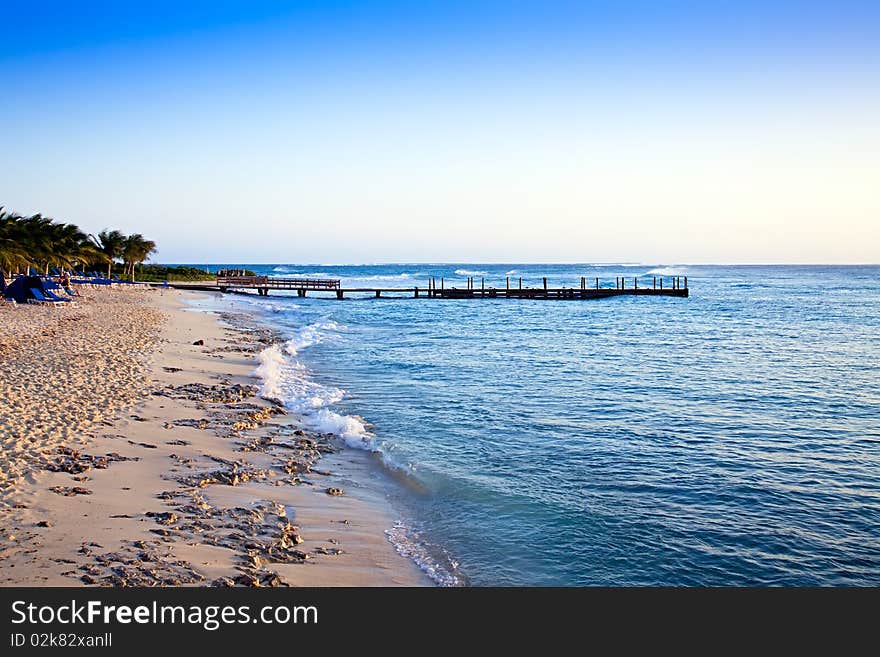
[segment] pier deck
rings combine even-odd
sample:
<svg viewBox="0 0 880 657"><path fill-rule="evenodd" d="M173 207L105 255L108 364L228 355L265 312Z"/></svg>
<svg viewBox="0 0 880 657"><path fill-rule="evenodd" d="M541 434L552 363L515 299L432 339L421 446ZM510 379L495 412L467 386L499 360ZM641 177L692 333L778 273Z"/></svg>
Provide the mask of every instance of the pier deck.
<svg viewBox="0 0 880 657"><path fill-rule="evenodd" d="M689 297L688 281L686 276L639 278L616 278L612 287L610 282L603 283L598 279L581 278L578 287L548 287L546 277L540 287L523 287L521 278L512 285L509 278L505 280L503 287L487 286L484 278L477 287L473 278L467 278L466 287L447 287L443 279L430 278L424 287L343 287L338 279L279 278L263 276L219 276L214 283L168 283L170 287L227 292L255 291L262 296L267 296L271 290L296 291L298 297L304 297L310 292L332 293L336 299L343 300L347 294L367 294L379 299L383 296L434 299L499 299L563 300L596 299L618 296L656 296Z"/></svg>

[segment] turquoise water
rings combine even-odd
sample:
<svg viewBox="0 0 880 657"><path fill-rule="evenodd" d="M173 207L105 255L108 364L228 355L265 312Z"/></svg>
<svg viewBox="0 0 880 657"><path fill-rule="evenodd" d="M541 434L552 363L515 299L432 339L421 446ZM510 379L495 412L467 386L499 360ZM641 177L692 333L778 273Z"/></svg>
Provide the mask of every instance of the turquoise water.
<svg viewBox="0 0 880 657"><path fill-rule="evenodd" d="M537 286L545 275L551 284L578 286L581 275L613 282L615 276L688 275L690 299L627 297L590 301L354 299L236 296L235 304L283 330L290 342L265 356L261 371L270 393L281 397L311 427L336 433L351 445L377 451L399 484L388 490L402 521L388 536L443 584L544 585L879 584L880 572L880 267L769 267L606 265L402 265L364 266L247 266L261 274L341 277L347 286L426 286L428 276L444 277L446 285L464 287L468 274L502 287L506 276Z"/></svg>

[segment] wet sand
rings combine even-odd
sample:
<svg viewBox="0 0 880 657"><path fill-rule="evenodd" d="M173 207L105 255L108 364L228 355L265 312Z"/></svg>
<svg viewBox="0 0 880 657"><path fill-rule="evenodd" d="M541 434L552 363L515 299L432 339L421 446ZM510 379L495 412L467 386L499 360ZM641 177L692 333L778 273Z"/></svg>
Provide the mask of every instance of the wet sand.
<svg viewBox="0 0 880 657"><path fill-rule="evenodd" d="M183 301L194 292L120 288L87 291L78 308L0 307L0 440L0 585L47 585L162 586L168 585L321 586L430 585L429 580L411 561L397 554L384 533L396 520L378 488L371 487L369 457L358 450L343 450L331 437L302 431L280 405L258 397L255 355L277 338L243 316L217 315L185 309Z"/></svg>

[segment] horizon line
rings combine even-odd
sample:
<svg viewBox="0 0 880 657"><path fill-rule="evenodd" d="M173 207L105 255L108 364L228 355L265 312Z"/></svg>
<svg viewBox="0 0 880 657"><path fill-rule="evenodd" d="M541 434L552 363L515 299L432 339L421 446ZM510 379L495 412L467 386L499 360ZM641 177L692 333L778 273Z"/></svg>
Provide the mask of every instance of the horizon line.
<svg viewBox="0 0 880 657"><path fill-rule="evenodd" d="M743 267L782 266L822 267L832 266L843 267L873 267L880 266L880 262L712 262L640 262L636 263L552 261L496 261L492 262L470 261L425 261L411 262L397 261L330 263L288 262L273 261L267 262L226 261L202 262L182 262L162 262L144 263L165 266L196 266L223 265L288 266L293 265L307 267L356 267L402 265L486 265L490 266L505 265L566 265L631 267L660 266L674 267L679 266L732 266Z"/></svg>

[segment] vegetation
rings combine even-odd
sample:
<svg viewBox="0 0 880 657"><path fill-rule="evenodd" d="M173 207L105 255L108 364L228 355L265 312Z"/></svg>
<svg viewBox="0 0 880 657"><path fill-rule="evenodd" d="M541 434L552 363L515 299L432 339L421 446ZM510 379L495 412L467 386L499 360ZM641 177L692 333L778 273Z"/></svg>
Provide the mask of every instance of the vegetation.
<svg viewBox="0 0 880 657"><path fill-rule="evenodd" d="M96 236L86 234L75 225L56 221L40 214L23 216L0 207L0 273L23 271L30 267L47 274L52 267L83 270L106 265L108 278L112 274L115 262L121 261L123 277L134 279L135 268L147 260L156 249L156 243L138 234L127 236L117 230L103 230Z"/></svg>
<svg viewBox="0 0 880 657"><path fill-rule="evenodd" d="M214 280L216 274L207 272L203 269L189 266L171 266L155 264L148 264L137 267L137 279L140 281L150 282L175 281L195 281Z"/></svg>

